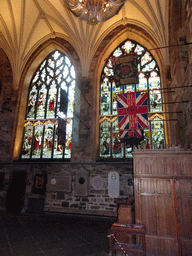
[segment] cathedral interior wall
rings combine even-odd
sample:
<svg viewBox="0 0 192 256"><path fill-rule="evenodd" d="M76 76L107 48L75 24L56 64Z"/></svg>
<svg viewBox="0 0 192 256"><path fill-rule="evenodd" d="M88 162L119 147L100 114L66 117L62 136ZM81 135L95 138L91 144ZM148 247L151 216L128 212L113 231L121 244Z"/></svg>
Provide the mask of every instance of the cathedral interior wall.
<svg viewBox="0 0 192 256"><path fill-rule="evenodd" d="M179 87L179 89L176 89L174 93L170 93L170 102L177 102L177 103L169 105L169 112L177 112L176 114L170 113L170 119L178 119L174 122L175 121L170 122L171 129L170 130L174 135L170 135L172 139L172 144L180 144L187 147L192 143L192 108L191 104L192 92L191 88L192 84L192 46L190 42L192 41L192 6L191 1L180 1L176 2L172 1L172 7L170 13L170 32L169 37L170 45L175 45L175 47L169 47L170 58L171 74L171 79L170 88Z"/></svg>
<svg viewBox="0 0 192 256"><path fill-rule="evenodd" d="M0 155L0 174L2 178L0 185L0 208L6 210L6 195L12 180L13 172L26 172L26 187L23 205L23 211L35 212L53 212L83 214L117 217L118 205L123 204L130 204L134 208L133 200L135 195L136 205L135 211L137 223L147 225L147 242L148 250L152 250L150 255L172 255L173 250L176 255L176 234L173 207L172 179L176 179L176 187L179 209L179 217L182 225L181 230L182 243L185 248L191 248L191 232L189 225L191 218L191 154L189 148L192 143L192 83L192 45L186 42L192 42L192 1L176 1L177 5L171 0L169 44L178 46L169 48L170 60L170 66L166 66L159 51L153 53L161 69L163 82L163 86L171 89L177 87L174 92L165 94L164 102L176 102L172 104L167 104L165 108L169 113L165 118L170 121L166 123L167 129L167 142L174 147L163 153L159 151L154 151L137 152L134 156L134 168L131 162L97 162L99 134L98 130L99 110L99 89L100 75L104 62L112 48L108 47L114 38L114 47L124 40L126 36L137 41L143 32L131 27L124 31L124 27L120 26L112 31L101 43L93 59L89 72L89 77L81 77L81 68L80 61L74 49L65 40L54 38L55 42L72 55L78 69L79 82L78 86L82 93L81 100L81 120L78 146L72 146L72 155L71 162L24 162L18 161L21 147L23 123L26 105L22 97L22 89L14 91L12 87L13 75L10 63L5 54L1 51L0 68ZM114 173L119 179L119 194L116 198L109 195L109 173ZM142 35L140 42L148 48L155 48L155 42L147 35ZM23 95L26 97L29 77L26 70L21 80L25 91ZM32 63L37 55L33 55L28 64ZM174 145L180 144L179 150ZM185 152L179 152L185 148ZM34 72L30 71L31 77ZM18 133L20 138L18 143ZM66 185L61 187L61 183ZM34 208L35 204L39 207Z"/></svg>
<svg viewBox="0 0 192 256"><path fill-rule="evenodd" d="M133 203L133 190L132 167L131 163L110 163L98 163L80 164L46 163L10 163L10 164L1 164L1 172L5 174L3 185L3 190L1 194L1 208L5 210L6 208L6 192L8 191L12 178L12 174L15 172L26 172L27 176L26 181L26 186L25 199L23 207L23 211L39 212L51 212L70 213L87 214L117 217L118 204L126 204L129 202L131 206ZM119 195L116 197L111 197L108 192L109 178L108 176L109 172L113 172L119 175L119 182L120 186ZM36 210L30 205L34 200L37 204L42 203L39 210L37 206ZM43 176L43 180L35 179ZM41 181L45 187L41 187Z"/></svg>

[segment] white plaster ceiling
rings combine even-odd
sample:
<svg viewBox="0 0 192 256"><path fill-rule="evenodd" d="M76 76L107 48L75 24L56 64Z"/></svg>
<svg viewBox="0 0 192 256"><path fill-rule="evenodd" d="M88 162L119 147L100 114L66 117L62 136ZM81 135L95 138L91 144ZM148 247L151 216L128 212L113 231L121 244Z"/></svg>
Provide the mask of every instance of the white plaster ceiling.
<svg viewBox="0 0 192 256"><path fill-rule="evenodd" d="M14 77L14 83L19 83L20 76L28 59L35 49L44 41L51 37L58 35L68 40L76 50L80 58L83 72L83 76L87 76L92 58L100 43L105 36L109 32L118 25L129 23L134 24L139 26L152 36L157 46L160 47L168 45L168 24L169 0L127 0L125 4L118 14L107 21L98 24L94 26L85 21L81 20L73 15L66 7L63 0L0 0L0 47L4 50L8 57L12 66L13 72L18 77Z"/></svg>

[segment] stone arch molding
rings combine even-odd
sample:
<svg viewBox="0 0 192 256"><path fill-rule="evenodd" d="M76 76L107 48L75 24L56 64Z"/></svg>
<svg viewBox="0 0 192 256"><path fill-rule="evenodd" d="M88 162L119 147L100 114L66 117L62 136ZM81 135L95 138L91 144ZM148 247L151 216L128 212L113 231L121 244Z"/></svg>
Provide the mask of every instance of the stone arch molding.
<svg viewBox="0 0 192 256"><path fill-rule="evenodd" d="M138 42L140 44L147 48L152 54L157 62L161 72L162 86L165 84L165 76L163 71L165 68L164 57L161 51L157 49L157 50L150 51L150 49L158 48L158 46L155 41L151 36L151 35L141 28L135 25L129 24L125 24L127 25L120 25L114 28L110 31L108 33L103 39L99 45L92 60L90 67L89 78L91 80L95 82L94 87L97 88L96 94L98 97L96 97L98 103L99 88L100 84L99 85L101 73L106 61L110 55L118 46L120 44L127 39L133 40ZM97 108L98 110L98 105Z"/></svg>
<svg viewBox="0 0 192 256"><path fill-rule="evenodd" d="M33 53L29 59L28 63L27 63L23 73L20 81L19 92L19 96L17 104L17 115L16 113L17 120L15 121L13 141L12 142L13 148L12 153L13 151L12 159L17 160L20 155L20 150L22 145L23 131L23 126L25 119L27 104L28 91L32 77L40 63L46 58L48 54L55 50L59 50L68 56L71 60L75 68L76 72L77 82L78 87L81 79L81 67L78 55L70 43L60 38L56 38L55 40L51 40L37 48Z"/></svg>

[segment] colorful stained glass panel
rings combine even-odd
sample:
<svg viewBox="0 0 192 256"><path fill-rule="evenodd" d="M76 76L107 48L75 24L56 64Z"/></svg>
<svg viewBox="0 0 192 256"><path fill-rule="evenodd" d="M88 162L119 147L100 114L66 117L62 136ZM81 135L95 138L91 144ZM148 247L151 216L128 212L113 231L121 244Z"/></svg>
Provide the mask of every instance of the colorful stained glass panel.
<svg viewBox="0 0 192 256"><path fill-rule="evenodd" d="M157 146L159 148L162 146L163 147L165 143L164 135L163 124L163 120L159 119L160 118L155 118L156 120L151 121L152 133L152 144Z"/></svg>
<svg viewBox="0 0 192 256"><path fill-rule="evenodd" d="M162 105L161 92L158 90L153 90L149 92L150 102L150 112L158 112L162 111Z"/></svg>
<svg viewBox="0 0 192 256"><path fill-rule="evenodd" d="M150 52L146 52L142 58L141 59L141 66L143 66L147 63L148 63L152 60L152 56L148 53Z"/></svg>
<svg viewBox="0 0 192 256"><path fill-rule="evenodd" d="M64 154L65 154L65 158L70 158L71 156L71 152L72 136L72 118L68 123L67 121L66 130L66 142Z"/></svg>
<svg viewBox="0 0 192 256"><path fill-rule="evenodd" d="M34 129L33 145L32 158L40 158L41 156L41 148L42 144L43 130L43 125L41 124L39 124L35 126Z"/></svg>
<svg viewBox="0 0 192 256"><path fill-rule="evenodd" d="M112 87L112 113L108 113L111 114L117 114L117 94L119 94L123 92L123 90L122 86L120 87L116 87L115 82L113 82Z"/></svg>
<svg viewBox="0 0 192 256"><path fill-rule="evenodd" d="M111 132L111 124L110 122L105 120L106 121L103 121L100 125L100 133L101 131L100 138L100 157L109 157L110 155L110 150L111 138L110 140L111 135L110 130Z"/></svg>
<svg viewBox="0 0 192 256"><path fill-rule="evenodd" d="M46 158L51 158L53 145L53 141L54 129L54 125L50 123L46 125L45 126L44 134L43 151L43 156L41 157Z"/></svg>
<svg viewBox="0 0 192 256"><path fill-rule="evenodd" d="M22 151L22 158L30 158L31 150L32 143L33 133L33 126L30 124L26 126L24 132L24 137Z"/></svg>
<svg viewBox="0 0 192 256"><path fill-rule="evenodd" d="M139 84L137 84L136 89L137 87L137 91L143 91L147 90L147 79L143 73L140 73L139 76Z"/></svg>
<svg viewBox="0 0 192 256"><path fill-rule="evenodd" d="M127 54L129 54L132 50L132 48L136 45L134 43L130 41L126 41L124 45L123 44L122 49L124 49Z"/></svg>
<svg viewBox="0 0 192 256"><path fill-rule="evenodd" d="M155 72L151 72L151 74L149 78L149 88L152 89L156 89L160 88L160 78L157 72L153 71Z"/></svg>
<svg viewBox="0 0 192 256"><path fill-rule="evenodd" d="M37 106L37 113L36 117L37 119L41 119L45 118L45 108L46 100L47 90L45 86L46 85L43 85L41 91L40 89L39 94Z"/></svg>
<svg viewBox="0 0 192 256"><path fill-rule="evenodd" d="M54 143L53 158L63 158L63 146L58 144L58 125L55 125L55 130Z"/></svg>
<svg viewBox="0 0 192 256"><path fill-rule="evenodd" d="M116 158L122 158L124 153L123 152L123 145L125 144L121 143L121 142L119 138L119 131L118 120L115 120L112 124L112 131L113 129L112 136L112 149L113 157Z"/></svg>
<svg viewBox="0 0 192 256"><path fill-rule="evenodd" d="M57 144L57 138L58 134L57 127L57 120L58 116L73 118L74 108L74 98L76 81L75 80L76 76L75 69L69 58L62 53L56 50L48 55L46 59L42 62L32 78L31 85L29 91L29 93L26 120L31 120L31 133L29 132L29 128L25 128L23 140L23 149L21 154L21 158L71 158L71 147L72 125L72 119L68 120L67 129L67 139L65 153L63 147ZM60 103L64 96L66 103L66 113L60 111L61 104ZM60 95L61 88L65 91L66 95ZM28 138L31 137L31 144L27 143Z"/></svg>
<svg viewBox="0 0 192 256"><path fill-rule="evenodd" d="M56 101L57 91L55 82L53 81L52 85L50 87L48 97L47 112L47 116L45 117L50 118L54 118L55 116Z"/></svg>
<svg viewBox="0 0 192 256"><path fill-rule="evenodd" d="M100 104L100 117L102 121L104 119L113 121L117 114L116 107L116 95L122 93L140 91L147 91L148 93L149 106L148 111L149 111L148 115L151 116L151 112L155 113L159 113L163 111L162 99L161 82L159 72L159 68L156 61L152 55L147 49L136 42L131 40L127 40L122 43L114 50L106 61L101 77ZM139 78L139 84L125 85L118 91L115 84L114 73L113 75L112 70L113 66L111 61L113 57L117 57L128 54L137 53L138 68ZM105 126L110 128L111 122L108 127L104 122L100 124L100 143L99 156L107 158L116 158L117 154L113 154L113 147L117 140L116 134L114 132L114 127L112 122L112 128L109 132L109 128L106 129L105 133L102 131L105 130ZM144 130L144 139L141 143L141 145L147 145L152 144L153 140L154 125L151 122L148 130ZM123 143L122 151L123 151L122 155L119 155L119 158L128 158L132 157L132 148L127 148ZM105 149L103 143L105 140L108 146L108 154L104 156ZM164 129L161 130L164 136ZM107 139L103 139L104 135Z"/></svg>
<svg viewBox="0 0 192 256"><path fill-rule="evenodd" d="M37 98L37 90L35 84L31 89L29 94L28 105L27 113L27 117L28 121L30 119L34 119L35 115L36 100Z"/></svg>

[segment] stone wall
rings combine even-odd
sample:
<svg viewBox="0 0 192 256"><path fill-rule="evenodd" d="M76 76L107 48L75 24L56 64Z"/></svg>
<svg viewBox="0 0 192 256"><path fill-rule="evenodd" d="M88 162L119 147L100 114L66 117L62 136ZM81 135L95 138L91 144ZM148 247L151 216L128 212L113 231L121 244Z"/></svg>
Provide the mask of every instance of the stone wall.
<svg viewBox="0 0 192 256"><path fill-rule="evenodd" d="M174 93L169 93L170 101L181 102L184 103L170 104L169 107L169 112L180 112L175 114L170 114L170 119L179 119L175 122L171 121L170 124L170 135L172 138L172 144L180 144L188 146L188 145L192 144L192 81L192 43L192 1L184 0L186 1L171 1L170 16L170 34L169 38L171 46L176 46L174 47L170 47L170 61L172 82L170 87L179 87L179 89L176 89Z"/></svg>
<svg viewBox="0 0 192 256"><path fill-rule="evenodd" d="M11 66L9 60L1 48L0 51L0 146L1 144L0 151L0 161L6 161L10 160L11 156L11 145L13 128L14 122L16 103L16 98L12 88L12 81L13 79Z"/></svg>
<svg viewBox="0 0 192 256"><path fill-rule="evenodd" d="M128 199L130 202L133 198L133 192L132 177L132 167L131 163L103 163L77 164L65 163L67 164L59 163L46 163L32 164L10 163L10 164L1 164L1 171L6 173L6 179L4 182L5 186L4 191L8 190L8 184L11 177L11 173L15 170L20 171L26 171L28 175L25 198L25 204L22 212L28 211L29 206L28 204L31 199L45 200L44 207L44 212L55 212L72 213L87 214L107 216L117 216L117 209L119 204L126 204ZM115 198L108 196L108 175L111 171L119 173L119 183L120 187L119 196ZM47 174L47 183L45 196L33 192L34 180L35 174ZM81 188L81 184L79 185L79 181L81 176L85 177L86 185L84 192ZM80 188L78 188L78 184Z"/></svg>

